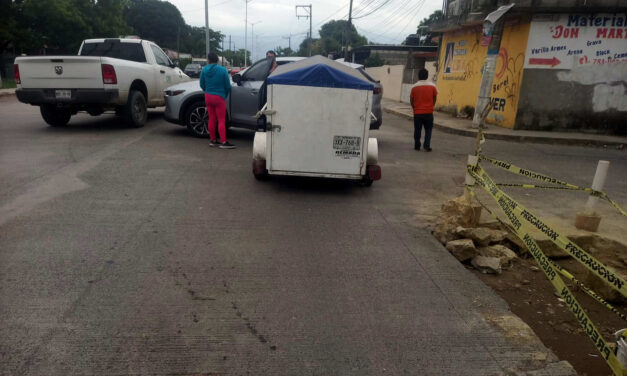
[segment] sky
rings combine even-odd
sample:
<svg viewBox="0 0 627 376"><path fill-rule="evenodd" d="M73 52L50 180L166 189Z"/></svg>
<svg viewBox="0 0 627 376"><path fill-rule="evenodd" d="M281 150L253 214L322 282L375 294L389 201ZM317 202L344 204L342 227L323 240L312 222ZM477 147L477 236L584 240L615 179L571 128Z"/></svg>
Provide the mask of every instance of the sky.
<svg viewBox="0 0 627 376"><path fill-rule="evenodd" d="M312 5L312 31L314 38L318 37L318 31L323 24L331 20L348 19L349 4L351 0L248 0L248 22L246 43L249 51L252 51L254 61L264 56L266 51L278 47L288 47L291 41L291 48L296 50L309 30L309 19L296 17L296 5ZM389 44L400 44L408 34L415 33L417 25L421 20L442 7L442 0L353 0L353 22L359 33L366 36L370 43ZM209 27L226 35L224 48L229 49L228 44L230 35L232 49L245 48L245 30L246 4L245 0L209 0ZM177 7L188 24L194 26L205 26L205 0L167 0ZM307 9L298 9L299 16L307 14Z"/></svg>

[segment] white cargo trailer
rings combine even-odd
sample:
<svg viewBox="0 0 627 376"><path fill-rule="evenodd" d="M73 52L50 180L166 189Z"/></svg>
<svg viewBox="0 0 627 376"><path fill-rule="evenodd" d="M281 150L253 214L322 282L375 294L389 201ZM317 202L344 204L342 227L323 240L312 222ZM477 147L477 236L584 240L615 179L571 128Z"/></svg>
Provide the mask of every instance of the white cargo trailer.
<svg viewBox="0 0 627 376"><path fill-rule="evenodd" d="M373 85L367 81L356 70L321 56L314 57L278 67L267 79L267 102L261 112L260 129L255 135L253 151L253 173L258 179L269 175L292 175L360 180L367 185L381 178L381 170L378 164L377 138L369 138Z"/></svg>

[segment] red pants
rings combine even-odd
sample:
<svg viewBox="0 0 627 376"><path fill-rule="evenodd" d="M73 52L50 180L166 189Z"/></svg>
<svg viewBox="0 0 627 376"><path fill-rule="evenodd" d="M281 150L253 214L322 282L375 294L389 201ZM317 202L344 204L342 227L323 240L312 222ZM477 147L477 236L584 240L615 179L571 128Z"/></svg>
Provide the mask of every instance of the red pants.
<svg viewBox="0 0 627 376"><path fill-rule="evenodd" d="M226 127L225 123L226 107L225 99L218 95L209 94L205 93L205 102L208 114L208 129L211 140L216 140L216 115L217 117L219 130L220 140L222 143L226 142Z"/></svg>

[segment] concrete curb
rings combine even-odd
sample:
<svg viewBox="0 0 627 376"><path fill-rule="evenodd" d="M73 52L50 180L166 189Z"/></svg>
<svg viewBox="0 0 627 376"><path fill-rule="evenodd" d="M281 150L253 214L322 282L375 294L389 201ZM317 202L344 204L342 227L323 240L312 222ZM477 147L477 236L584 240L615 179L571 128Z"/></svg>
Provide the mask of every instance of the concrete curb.
<svg viewBox="0 0 627 376"><path fill-rule="evenodd" d="M483 136L487 139L520 142L524 142L544 144L555 144L581 146L608 147L614 147L618 149L624 149L627 141L617 141L569 138L550 136L538 136L518 135L502 134L485 132ZM477 131L472 129L464 129L456 128L440 124L436 120L434 123L434 128L450 134L455 134L468 137L477 137ZM388 107L384 107L385 111L408 119L413 121L413 116L397 109Z"/></svg>
<svg viewBox="0 0 627 376"><path fill-rule="evenodd" d="M11 95L15 95L15 89L3 89L1 90L0 91L0 97L11 96Z"/></svg>

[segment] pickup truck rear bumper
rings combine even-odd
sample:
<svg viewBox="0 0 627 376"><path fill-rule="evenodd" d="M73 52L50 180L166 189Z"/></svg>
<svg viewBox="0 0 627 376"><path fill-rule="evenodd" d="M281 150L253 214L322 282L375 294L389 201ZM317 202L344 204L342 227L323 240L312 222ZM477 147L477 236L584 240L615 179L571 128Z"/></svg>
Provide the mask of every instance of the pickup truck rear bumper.
<svg viewBox="0 0 627 376"><path fill-rule="evenodd" d="M16 89L16 95L19 101L34 105L48 104L71 105L94 104L105 104L114 102L118 99L119 95L118 89L71 89L71 98L67 99L57 99L55 93L55 89Z"/></svg>

